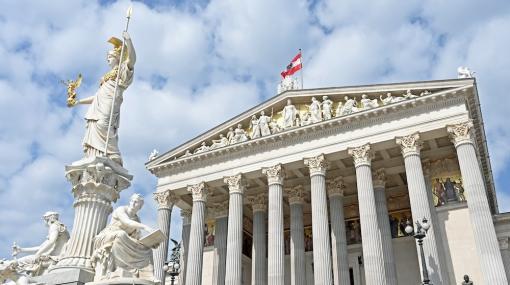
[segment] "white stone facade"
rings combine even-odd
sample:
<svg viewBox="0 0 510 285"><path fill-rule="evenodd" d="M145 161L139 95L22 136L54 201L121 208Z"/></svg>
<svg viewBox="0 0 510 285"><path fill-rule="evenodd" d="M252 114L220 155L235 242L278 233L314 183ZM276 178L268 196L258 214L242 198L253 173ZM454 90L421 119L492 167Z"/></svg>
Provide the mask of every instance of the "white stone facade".
<svg viewBox="0 0 510 285"><path fill-rule="evenodd" d="M507 284L509 261L510 218L498 212L477 92L474 78L462 79L306 90L289 90L226 122L206 133L148 162L146 166L158 179L156 193L171 192L176 198L175 205L182 209L192 210L190 242L186 249L189 254L184 260L186 272L180 284L391 284L416 284L421 282L419 252L414 238L403 235L404 220L428 218L432 225L424 242L426 265L432 284L460 284L465 273L477 284ZM244 129L262 111L270 115L271 133L244 140L232 140L220 146L198 152L219 137L231 138L241 133L250 133L252 129ZM315 123L303 124L297 119L308 117L307 107L314 97L331 99L333 110L342 110ZM279 111L290 105L295 106L297 122L284 122ZM219 225L222 216L229 228L215 234L214 227ZM371 108L365 108L364 101L372 103Z"/></svg>

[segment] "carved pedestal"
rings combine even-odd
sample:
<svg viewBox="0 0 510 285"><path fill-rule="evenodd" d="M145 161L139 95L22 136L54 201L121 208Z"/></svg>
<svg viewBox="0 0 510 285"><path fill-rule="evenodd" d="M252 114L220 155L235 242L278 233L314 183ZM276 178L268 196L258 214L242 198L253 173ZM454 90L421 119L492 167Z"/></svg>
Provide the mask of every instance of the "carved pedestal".
<svg viewBox="0 0 510 285"><path fill-rule="evenodd" d="M108 216L112 211L111 203L117 201L120 192L130 186L130 181L132 178L125 169L118 164L107 158L101 157L91 157L76 162L69 166L66 166L66 176L72 185L72 190L75 200L74 202L75 214L71 237L66 246L63 256L54 267L49 269L50 273L62 271L70 269L80 269L90 272L94 272L90 260L93 250L93 239L99 232L105 228Z"/></svg>

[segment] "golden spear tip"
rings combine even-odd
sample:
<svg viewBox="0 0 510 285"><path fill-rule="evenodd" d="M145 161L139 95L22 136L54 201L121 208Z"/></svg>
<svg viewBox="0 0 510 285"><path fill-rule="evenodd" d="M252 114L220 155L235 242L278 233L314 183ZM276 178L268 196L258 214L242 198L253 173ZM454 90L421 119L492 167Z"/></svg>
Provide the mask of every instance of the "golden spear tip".
<svg viewBox="0 0 510 285"><path fill-rule="evenodd" d="M126 12L127 16L127 18L130 18L132 14L132 10L133 10L132 6L130 5L127 10L127 14Z"/></svg>

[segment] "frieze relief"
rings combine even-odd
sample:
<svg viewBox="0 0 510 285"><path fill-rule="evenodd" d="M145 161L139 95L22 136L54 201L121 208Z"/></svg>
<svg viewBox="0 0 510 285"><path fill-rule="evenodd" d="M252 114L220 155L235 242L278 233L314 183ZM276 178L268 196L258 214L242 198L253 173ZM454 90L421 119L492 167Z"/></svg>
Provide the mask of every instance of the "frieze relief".
<svg viewBox="0 0 510 285"><path fill-rule="evenodd" d="M175 158L181 158L209 151L247 141L275 134L289 129L307 126L313 124L353 114L359 112L409 100L432 94L432 92L425 90L420 90L418 94L413 94L412 90L409 89L397 95L388 91L385 95L369 94L361 94L346 96L339 100L334 101L328 96L322 96L322 98L312 97L308 104L294 104L292 99L287 99L286 105L280 110L275 111L272 107L269 113L263 110L251 115L251 117L245 125L239 123L230 127L216 138L201 142L199 146L192 149L188 149Z"/></svg>

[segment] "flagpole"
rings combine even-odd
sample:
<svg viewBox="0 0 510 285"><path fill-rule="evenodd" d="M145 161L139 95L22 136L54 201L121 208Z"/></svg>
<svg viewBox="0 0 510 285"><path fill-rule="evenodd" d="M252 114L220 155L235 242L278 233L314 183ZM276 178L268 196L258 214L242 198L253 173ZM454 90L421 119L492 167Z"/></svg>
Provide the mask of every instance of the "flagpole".
<svg viewBox="0 0 510 285"><path fill-rule="evenodd" d="M301 78L301 89L305 89L303 87L303 62L302 50L300 48L299 51L301 58L301 64L302 66L300 70Z"/></svg>
<svg viewBox="0 0 510 285"><path fill-rule="evenodd" d="M117 95L117 92L120 75L120 69L122 61L124 54L125 44L125 40L123 37L122 44L118 66L113 96L108 125L107 133L105 142L104 155L106 157L108 157L107 153L109 140L110 138L110 134L112 122L113 112ZM132 13L132 6L130 6L127 11L126 13L126 17L127 19L125 29L124 31L127 32L128 30L130 20Z"/></svg>

